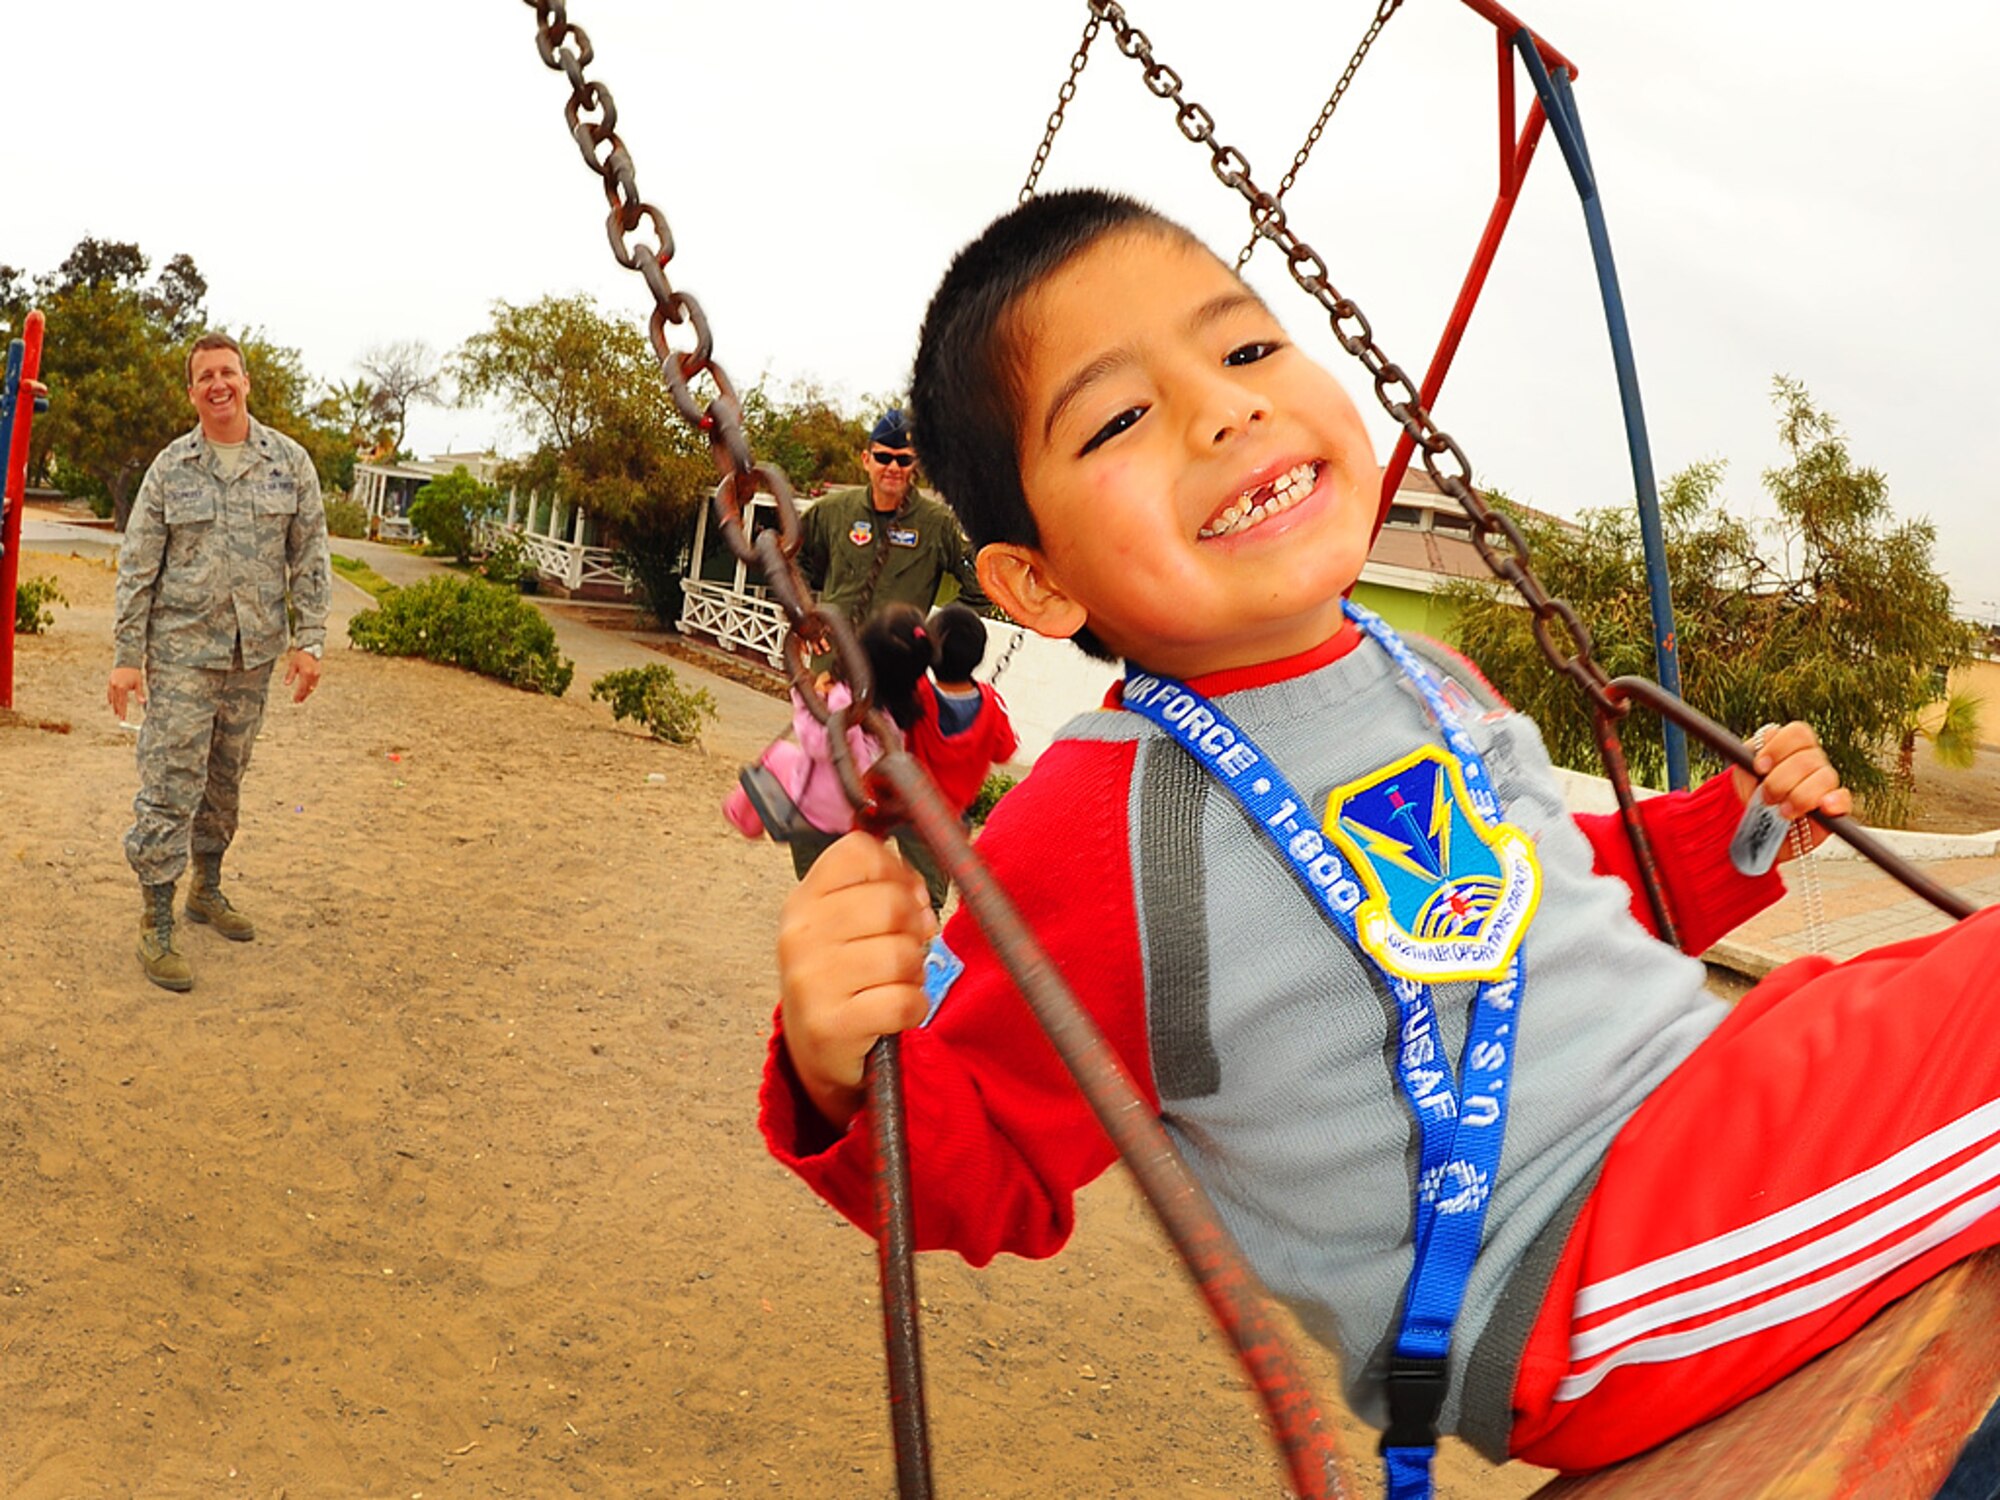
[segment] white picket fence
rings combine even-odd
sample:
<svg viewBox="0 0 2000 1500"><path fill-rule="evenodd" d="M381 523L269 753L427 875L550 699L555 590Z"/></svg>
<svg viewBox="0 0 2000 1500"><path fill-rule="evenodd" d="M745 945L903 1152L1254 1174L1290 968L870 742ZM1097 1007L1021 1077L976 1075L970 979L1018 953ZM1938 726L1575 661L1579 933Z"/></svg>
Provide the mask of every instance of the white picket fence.
<svg viewBox="0 0 2000 1500"><path fill-rule="evenodd" d="M710 639L726 648L759 654L774 667L783 668L782 647L788 622L780 606L760 592L739 592L729 584L689 578L683 580L683 600L678 629Z"/></svg>
<svg viewBox="0 0 2000 1500"><path fill-rule="evenodd" d="M529 532L522 523L485 519L478 522L478 536L483 545L491 546L498 537L509 534L521 542L525 556L543 577L561 584L572 592L592 582L616 586L629 596L637 588L632 576L618 564L613 549L585 545L570 539Z"/></svg>

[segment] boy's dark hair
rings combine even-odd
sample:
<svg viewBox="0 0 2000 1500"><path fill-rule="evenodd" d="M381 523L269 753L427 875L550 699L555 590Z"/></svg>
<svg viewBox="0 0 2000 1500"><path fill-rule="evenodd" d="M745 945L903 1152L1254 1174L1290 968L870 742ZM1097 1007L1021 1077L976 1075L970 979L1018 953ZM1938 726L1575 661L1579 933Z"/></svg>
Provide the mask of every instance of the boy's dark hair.
<svg viewBox="0 0 2000 1500"><path fill-rule="evenodd" d="M1198 245L1190 231L1133 198L1088 188L1038 196L999 218L954 258L928 308L916 354L910 404L916 447L924 470L953 509L975 549L999 541L1039 547L1039 533L1021 485L1016 437L1021 419L1020 363L1010 319L1020 301L1053 272L1108 234L1142 228ZM1085 628L1073 639L1082 649L1105 660L1114 658Z"/></svg>
<svg viewBox="0 0 2000 1500"><path fill-rule="evenodd" d="M934 670L942 682L967 682L985 654L987 634L984 622L975 611L962 604L950 604L934 612L930 618L929 629L936 646L937 665Z"/></svg>
<svg viewBox="0 0 2000 1500"><path fill-rule="evenodd" d="M895 604L885 607L866 622L859 633L859 643L868 660L874 677L875 701L902 730L909 730L919 715L916 685L936 663L936 647L922 612L913 605Z"/></svg>
<svg viewBox="0 0 2000 1500"><path fill-rule="evenodd" d="M226 332L212 330L201 334L190 345L185 358L185 375L187 384L192 385L192 361L197 352L220 349L227 349L236 352L239 369L247 373L247 365L240 342Z"/></svg>

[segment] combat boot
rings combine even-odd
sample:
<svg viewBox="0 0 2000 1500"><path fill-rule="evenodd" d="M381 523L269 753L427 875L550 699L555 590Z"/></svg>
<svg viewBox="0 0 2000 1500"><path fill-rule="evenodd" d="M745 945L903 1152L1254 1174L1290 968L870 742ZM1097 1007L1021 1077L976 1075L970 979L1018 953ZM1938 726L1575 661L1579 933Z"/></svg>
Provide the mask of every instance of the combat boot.
<svg viewBox="0 0 2000 1500"><path fill-rule="evenodd" d="M186 904L186 915L191 921L210 924L224 937L233 941L246 942L254 938L254 926L250 919L235 908L220 889L221 856L197 855Z"/></svg>
<svg viewBox="0 0 2000 1500"><path fill-rule="evenodd" d="M143 886L143 902L138 955L147 977L155 984L172 991L183 992L192 989L194 978L188 959L174 946L174 882Z"/></svg>

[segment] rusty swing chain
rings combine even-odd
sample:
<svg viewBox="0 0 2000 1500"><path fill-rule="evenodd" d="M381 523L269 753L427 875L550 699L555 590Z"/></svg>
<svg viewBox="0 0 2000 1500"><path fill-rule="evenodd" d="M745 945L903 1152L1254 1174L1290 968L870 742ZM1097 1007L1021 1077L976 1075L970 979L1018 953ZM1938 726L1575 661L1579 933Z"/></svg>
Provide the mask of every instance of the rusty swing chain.
<svg viewBox="0 0 2000 1500"><path fill-rule="evenodd" d="M1087 19L1078 45L1070 61L1068 74L1058 93L1057 103L1048 118L1045 131L1017 200L1026 204L1034 195L1039 177L1048 159L1057 135L1064 123L1067 106L1074 98L1080 76L1087 63L1090 48L1100 30L1101 20L1094 12Z"/></svg>
<svg viewBox="0 0 2000 1500"><path fill-rule="evenodd" d="M537 46L543 63L570 82L565 118L585 164L602 179L607 203L606 233L615 259L644 278L654 302L648 337L679 414L706 438L720 477L714 500L722 532L734 556L759 567L790 625L784 648L794 686L812 714L828 726L832 756L860 826L876 831L907 822L936 855L1146 1197L1233 1347L1267 1411L1296 1493L1311 1500L1344 1495L1336 1447L1307 1382L1244 1259L1142 1093L967 841L963 828L922 769L903 751L900 731L874 703L872 676L845 614L820 607L795 563L802 532L791 484L780 469L753 460L735 387L714 356L712 331L697 299L671 286L665 271L675 247L664 213L640 196L610 90L584 75L595 54L586 33L567 19L565 0L524 0L537 14ZM923 1500L931 1493L916 1320L913 1250L897 1039L885 1036L869 1055L869 1108L875 1124L884 1309L899 1496ZM828 642L853 695L848 708L831 711L807 670L807 641ZM848 752L846 729L856 724L885 750L863 778ZM772 497L779 525L747 536L743 508L757 492ZM668 328L687 329L694 346L676 350ZM704 404L693 388L705 375L716 393ZM1082 66L1080 49L1056 122ZM644 226L652 241L630 239Z"/></svg>
<svg viewBox="0 0 2000 1500"><path fill-rule="evenodd" d="M1186 140L1209 148L1212 174L1247 202L1260 237L1271 240L1284 254L1293 281L1327 312L1334 337L1368 372L1379 404L1412 438L1433 481L1465 509L1472 522L1472 539L1486 565L1520 592L1532 611L1536 639L1554 667L1574 680L1595 708L1619 718L1628 706L1610 691L1610 680L1594 658L1590 632L1566 601L1549 596L1531 570L1526 540L1510 516L1489 509L1473 487L1471 464L1458 443L1436 425L1409 376L1383 353L1361 308L1334 288L1325 260L1291 229L1284 206L1252 180L1250 164L1240 151L1217 140L1215 119L1203 105L1185 98L1179 73L1155 57L1146 34L1131 24L1118 0L1086 0L1094 16L1111 25L1118 49L1141 64L1148 90L1176 107L1176 123ZM1557 625L1570 638L1567 651L1554 638Z"/></svg>
<svg viewBox="0 0 2000 1500"><path fill-rule="evenodd" d="M1284 254L1293 281L1326 310L1334 337L1368 372L1381 408L1409 434L1433 483L1461 505L1472 522L1471 539L1489 570L1512 586L1530 608L1533 636L1550 665L1573 681L1591 709L1595 734L1661 937L1678 946L1677 929L1667 904L1650 842L1640 821L1616 726L1637 701L1702 739L1726 760L1754 774L1754 754L1744 742L1647 678L1610 678L1596 659L1590 631L1566 600L1548 593L1532 570L1527 541L1511 517L1488 507L1472 484L1471 464L1459 444L1437 425L1408 376L1376 344L1369 322L1355 302L1337 292L1324 259L1292 231L1282 204L1255 184L1243 153L1216 140L1214 118L1206 108L1185 98L1180 74L1156 58L1144 32L1133 26L1118 0L1086 0L1093 19L1111 25L1118 50L1141 64L1148 91L1176 107L1176 123L1186 140L1209 148L1214 176L1247 201L1257 237L1270 239ZM1964 898L1933 881L1850 818L1813 811L1810 816L1922 898L1959 919L1977 909ZM1377 18L1385 21L1389 0Z"/></svg>
<svg viewBox="0 0 2000 1500"><path fill-rule="evenodd" d="M1381 350L1360 307L1333 286L1325 259L1291 229L1284 206L1254 182L1247 157L1215 136L1216 122L1205 106L1186 98L1180 73L1155 57L1148 36L1132 24L1118 0L1087 0L1092 17L1110 25L1119 51L1141 64L1147 90L1175 106L1177 127L1189 142L1207 147L1214 177L1246 200L1257 237L1268 239L1283 252L1293 281L1324 309L1336 340L1369 374L1378 403L1411 437L1433 482L1462 506L1472 523L1471 540L1490 569L1516 589L1531 608L1534 639L1553 666L1574 681L1592 707L1598 742L1615 789L1659 932L1672 943L1676 930L1662 890L1650 844L1639 821L1615 728L1630 706L1595 659L1589 630L1566 601L1549 595L1531 570L1526 541L1513 519L1488 507L1473 487L1471 463L1455 440L1436 425L1409 376ZM1566 646L1555 638L1558 626L1568 639Z"/></svg>
<svg viewBox="0 0 2000 1500"><path fill-rule="evenodd" d="M1381 4L1347 65L1306 136L1273 196L1281 205L1331 120L1367 55L1386 24L1402 4L1402 0L1381 0ZM1239 273L1250 259L1261 236L1253 226L1253 232L1237 256L1236 265Z"/></svg>
<svg viewBox="0 0 2000 1500"><path fill-rule="evenodd" d="M820 608L793 560L801 542L799 511L788 478L778 467L757 463L749 450L737 389L713 351L713 336L702 306L692 294L673 288L665 271L677 248L663 211L640 196L633 159L617 131L618 112L610 89L584 75L595 54L586 32L567 20L565 0L524 0L538 15L537 45L545 66L565 74L572 88L564 116L584 162L602 179L607 204L606 233L614 259L643 278L654 301L647 334L678 414L705 437L721 478L715 498L721 530L735 557L761 567L772 596L783 609L796 639L826 640L831 646L853 697L849 707L832 711L803 667L802 653L788 648L793 684L816 719L829 726L834 760L848 798L866 812L874 804L848 754L845 729L858 725L884 745L901 745L894 725L874 705L872 675L845 617ZM758 492L771 496L779 523L750 537L744 526L745 506ZM694 346L677 351L669 338L669 328L687 328ZM705 376L716 392L705 405L694 387ZM652 242L630 238L644 227Z"/></svg>

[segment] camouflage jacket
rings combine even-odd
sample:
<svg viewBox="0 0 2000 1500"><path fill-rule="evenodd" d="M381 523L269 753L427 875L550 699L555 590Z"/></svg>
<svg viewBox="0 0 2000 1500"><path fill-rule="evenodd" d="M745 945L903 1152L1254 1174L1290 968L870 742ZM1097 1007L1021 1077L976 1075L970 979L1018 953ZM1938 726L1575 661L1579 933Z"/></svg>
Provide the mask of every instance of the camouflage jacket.
<svg viewBox="0 0 2000 1500"><path fill-rule="evenodd" d="M120 549L114 638L116 667L144 667L148 662L227 668L240 638L244 667L260 666L283 653L288 640L287 595L295 612L297 647L323 647L330 590L329 547L319 483L313 464L301 445L251 418L242 469L232 481L222 480L214 454L199 428L173 441L156 457L139 487Z"/></svg>
<svg viewBox="0 0 2000 1500"><path fill-rule="evenodd" d="M961 601L982 611L988 605L974 572L974 554L949 508L912 487L899 510L887 518L874 509L866 486L830 493L813 504L802 517L803 542L797 559L804 578L820 594L820 603L856 617L875 566L878 547L887 552L866 609L870 615L888 603L908 603L928 612L947 573L959 580Z"/></svg>

